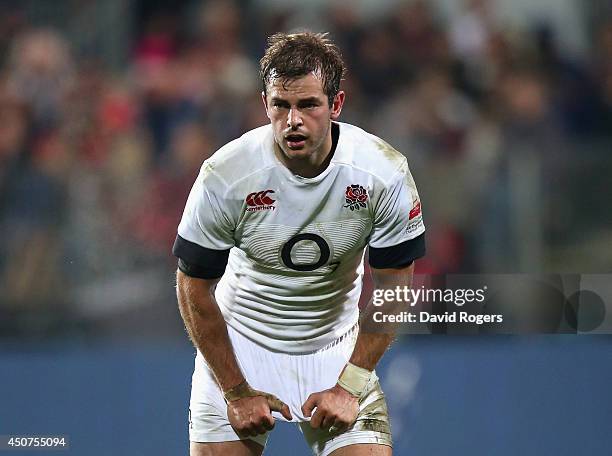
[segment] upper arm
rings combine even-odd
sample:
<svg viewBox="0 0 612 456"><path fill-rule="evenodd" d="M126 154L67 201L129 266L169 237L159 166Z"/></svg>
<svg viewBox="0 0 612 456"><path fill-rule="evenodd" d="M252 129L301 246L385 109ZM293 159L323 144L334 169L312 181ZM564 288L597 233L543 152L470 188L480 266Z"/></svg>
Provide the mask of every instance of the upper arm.
<svg viewBox="0 0 612 456"><path fill-rule="evenodd" d="M190 276L186 274L179 269L176 276L177 286L177 292L178 300L180 305L186 305L199 299L214 296L214 290L219 280L220 279L204 279Z"/></svg>
<svg viewBox="0 0 612 456"><path fill-rule="evenodd" d="M192 289L197 289L200 293L200 291L209 292L213 292L215 287L219 281L219 279L203 279L190 276L186 274L179 269L177 269L176 277L177 281L177 288L179 288L186 291L190 291Z"/></svg>
<svg viewBox="0 0 612 456"><path fill-rule="evenodd" d="M370 268L373 281L376 288L392 288L396 286L410 286L414 269L414 263L409 264L409 265L398 268L388 268L384 269L374 268Z"/></svg>
<svg viewBox="0 0 612 456"><path fill-rule="evenodd" d="M234 228L231 215L231 207L222 192L223 186L212 177L210 173L206 174L206 164L205 164L189 195L181 221L178 228L178 233L173 248L173 254L179 258L179 269L183 274L193 277L207 280L220 278L223 274L228 260L229 252L234 243ZM209 187L217 189L216 191L209 190Z"/></svg>
<svg viewBox="0 0 612 456"><path fill-rule="evenodd" d="M420 199L414 181L406 163L404 164L386 185L375 206L374 224L369 243L369 263L374 268L381 269L406 267L425 254L425 227L422 216Z"/></svg>

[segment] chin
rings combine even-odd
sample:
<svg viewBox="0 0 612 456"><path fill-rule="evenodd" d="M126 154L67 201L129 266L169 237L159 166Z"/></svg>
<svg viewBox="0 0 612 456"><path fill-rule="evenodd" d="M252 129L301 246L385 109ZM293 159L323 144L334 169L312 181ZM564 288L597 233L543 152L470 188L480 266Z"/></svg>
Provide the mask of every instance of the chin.
<svg viewBox="0 0 612 456"><path fill-rule="evenodd" d="M311 154L311 150L308 148L303 148L301 149L288 149L284 150L284 153L288 158L293 159L301 159L308 158Z"/></svg>

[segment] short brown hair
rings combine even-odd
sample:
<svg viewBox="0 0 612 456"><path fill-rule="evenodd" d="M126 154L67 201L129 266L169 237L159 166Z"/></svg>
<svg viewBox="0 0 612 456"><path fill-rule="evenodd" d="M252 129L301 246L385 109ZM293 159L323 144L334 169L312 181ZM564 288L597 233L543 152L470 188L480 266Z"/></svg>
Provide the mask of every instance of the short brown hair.
<svg viewBox="0 0 612 456"><path fill-rule="evenodd" d="M266 51L260 62L260 72L264 93L266 93L267 85L274 79L281 78L284 83L314 72L320 76L322 80L323 91L327 95L330 106L340 89L340 82L345 75L346 69L339 48L327 37L327 33L315 33L307 31L293 34L277 33L269 37Z"/></svg>

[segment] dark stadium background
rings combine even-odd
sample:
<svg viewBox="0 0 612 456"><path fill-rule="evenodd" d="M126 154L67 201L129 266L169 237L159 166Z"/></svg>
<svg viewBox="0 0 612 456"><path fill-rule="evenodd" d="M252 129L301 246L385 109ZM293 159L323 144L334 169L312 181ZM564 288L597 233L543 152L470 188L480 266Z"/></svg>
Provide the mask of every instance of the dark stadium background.
<svg viewBox="0 0 612 456"><path fill-rule="evenodd" d="M429 253L416 267L420 274L538 272L609 273L612 266L611 179L612 169L612 2L604 0L376 1L178 1L115 0L3 1L0 11L0 435L68 435L74 455L187 455L186 412L193 356L177 312L173 286L175 261L169 253L185 198L201 162L223 143L266 121L259 99L257 64L269 33L301 27L330 31L343 50L350 70L344 87L348 95L342 119L381 136L407 155L422 197ZM397 455L610 455L612 411L612 344L609 337L568 335L464 337L438 335L403 337L384 358L378 371L389 400ZM294 428L283 424L272 436L266 455L309 454Z"/></svg>

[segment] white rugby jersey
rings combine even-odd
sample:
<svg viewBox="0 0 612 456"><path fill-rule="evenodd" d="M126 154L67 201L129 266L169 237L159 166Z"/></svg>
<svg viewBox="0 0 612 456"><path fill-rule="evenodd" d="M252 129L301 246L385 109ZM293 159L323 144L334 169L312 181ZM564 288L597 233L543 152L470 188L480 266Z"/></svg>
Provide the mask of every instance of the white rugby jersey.
<svg viewBox="0 0 612 456"><path fill-rule="evenodd" d="M271 350L288 353L305 353L315 351L329 344L356 324L359 315L358 304L361 291L364 250L367 245L370 249L369 260L372 267L384 268L405 266L424 254L424 226L418 194L405 157L379 138L349 124L333 122L335 151L327 169L313 179L293 175L275 156L272 127L268 125L253 130L223 147L204 163L187 201L173 250L184 273L204 278L222 277L215 291L216 300L227 324L244 336ZM188 265L196 265L201 272L193 275Z"/></svg>

